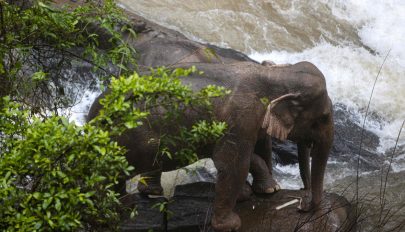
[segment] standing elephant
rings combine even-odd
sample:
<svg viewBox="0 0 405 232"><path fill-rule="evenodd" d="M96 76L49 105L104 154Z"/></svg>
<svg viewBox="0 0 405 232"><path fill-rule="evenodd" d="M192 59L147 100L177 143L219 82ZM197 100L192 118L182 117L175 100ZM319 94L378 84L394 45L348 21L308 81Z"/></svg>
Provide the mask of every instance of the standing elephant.
<svg viewBox="0 0 405 232"><path fill-rule="evenodd" d="M234 50L223 48L208 44L203 44L182 38L175 38L165 35L149 37L147 32L143 37L141 32L140 38L146 37L137 41L133 45L140 55L138 62L139 67L148 69L151 67L185 65L192 65L198 63L208 63L229 64L243 62L257 63L244 54ZM260 155L252 155L250 171L253 176L252 188L255 193L272 193L280 189L280 186L276 183L272 177L271 154L271 137L262 138L267 143L260 143L259 149L264 152L257 153ZM276 65L273 61L263 61L262 66L283 67L290 64ZM158 187L154 190L150 188L145 188L141 185L141 191L145 192L156 193L160 192L162 188ZM239 198L244 199L250 194L247 188ZM150 175L148 176L150 180ZM160 176L155 177L159 178Z"/></svg>
<svg viewBox="0 0 405 232"><path fill-rule="evenodd" d="M210 144L209 148L204 156L212 153L212 158L218 171L212 223L214 229L220 231L237 230L241 224L239 216L233 211L237 198L243 187L250 168L255 179L259 182L263 179L274 181L265 163L271 161L268 156L263 159L254 153L256 142L261 139L268 140L272 137L282 140L288 139L297 142L299 150L299 162L305 188L310 192L312 197L304 206L305 211L318 208L321 201L323 189L323 179L328 156L333 140L333 127L332 104L328 96L324 76L312 63L304 62L281 67L257 64L252 62L239 62L229 64L209 63L195 63L196 68L204 73L182 78L182 82L196 91L208 85L222 86L231 90L231 94L213 100L214 112L216 119L228 123L228 129L222 138L214 144ZM153 191L160 188L159 178L162 171L173 169L176 165L173 160L166 159L155 163L155 155L158 149L158 144L149 141L156 141L160 132L149 127L145 125L129 131L118 139L119 144L125 146L128 150L126 156L130 164L134 166L137 173L150 172L149 176L154 176L153 181L144 187ZM101 107L97 99L89 112L89 119L94 119ZM312 157L311 174L309 176L309 157L310 153ZM262 99L268 99L270 104L265 106ZM190 115L189 121L195 120L196 115Z"/></svg>

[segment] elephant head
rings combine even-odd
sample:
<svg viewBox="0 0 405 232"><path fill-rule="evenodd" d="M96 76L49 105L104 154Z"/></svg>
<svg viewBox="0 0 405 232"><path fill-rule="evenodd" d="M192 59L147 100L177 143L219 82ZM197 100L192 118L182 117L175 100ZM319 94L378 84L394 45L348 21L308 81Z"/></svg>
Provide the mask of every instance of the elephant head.
<svg viewBox="0 0 405 232"><path fill-rule="evenodd" d="M304 184L304 189L311 190L312 198L311 204L305 204L302 210L308 210L318 207L321 200L323 188L323 180L326 164L333 140L334 129L332 103L327 93L325 81L323 76L316 67L307 62L301 62L290 67L292 75L283 76L285 83L280 85L278 75L274 78L275 86L284 87L285 92L278 96L275 96L268 106L262 124L262 128L264 128L268 136L282 140L288 139L297 143L298 149L298 157L301 177ZM309 156L313 157L312 158L311 172L309 169ZM272 81L271 76L268 80Z"/></svg>

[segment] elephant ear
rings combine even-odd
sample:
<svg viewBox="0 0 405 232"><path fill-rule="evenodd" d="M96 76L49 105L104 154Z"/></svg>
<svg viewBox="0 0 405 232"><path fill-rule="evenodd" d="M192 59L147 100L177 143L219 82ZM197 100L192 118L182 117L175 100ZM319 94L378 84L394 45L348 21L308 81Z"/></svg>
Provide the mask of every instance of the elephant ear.
<svg viewBox="0 0 405 232"><path fill-rule="evenodd" d="M271 102L268 107L263 121L262 128L267 128L267 134L278 139L282 141L286 139L288 135L291 131L294 126L295 120L301 108L298 100L300 93L290 93L282 96L272 101Z"/></svg>

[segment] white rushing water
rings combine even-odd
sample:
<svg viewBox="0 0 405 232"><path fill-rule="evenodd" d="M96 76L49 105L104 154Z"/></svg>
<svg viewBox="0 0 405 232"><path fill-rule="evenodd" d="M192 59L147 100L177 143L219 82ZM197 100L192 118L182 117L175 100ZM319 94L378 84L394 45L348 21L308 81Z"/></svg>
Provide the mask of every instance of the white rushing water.
<svg viewBox="0 0 405 232"><path fill-rule="evenodd" d="M67 110L66 110L60 113L69 117L69 120L74 122L78 125L83 125L86 121L86 117L90 109L90 107L96 97L101 94L101 92L88 89L86 89L82 95L82 97L77 103L77 104Z"/></svg>

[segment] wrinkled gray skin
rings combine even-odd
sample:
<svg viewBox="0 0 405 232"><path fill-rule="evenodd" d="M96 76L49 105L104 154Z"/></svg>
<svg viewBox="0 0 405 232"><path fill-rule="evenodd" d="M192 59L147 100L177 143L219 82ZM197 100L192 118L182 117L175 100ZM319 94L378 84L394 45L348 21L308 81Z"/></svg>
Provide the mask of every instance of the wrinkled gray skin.
<svg viewBox="0 0 405 232"><path fill-rule="evenodd" d="M324 173L330 148L333 140L333 126L332 105L327 93L325 80L321 72L312 64L308 62L302 62L292 65L280 67L249 62L239 62L230 64L195 63L197 69L203 71L203 75L194 75L182 79L183 83L191 86L193 90L198 90L209 84L223 86L232 91L230 95L214 100L214 112L216 119L228 123L229 129L217 143L207 147L204 157L212 153L212 158L218 171L212 223L213 228L218 231L237 230L241 224L239 216L232 211L236 203L237 197L242 190L250 167L254 164L257 157L254 153L256 141L270 136L282 140L287 139L297 142L299 150L299 159L302 176L305 187L312 197L305 201L303 210L307 211L319 207L322 196ZM130 164L134 166L138 173L156 171L152 176L160 176L161 171L170 170L176 167L175 163L168 159L156 162L156 157L158 146L159 131L164 128L149 128L144 126L131 131L118 140L120 144L126 146L129 151L126 156ZM96 100L90 111L89 120L97 114L100 106ZM272 101L270 107L266 109L261 100L266 97ZM197 120L200 115L196 114L189 114L190 122ZM312 157L312 170L309 176L309 157L310 153ZM253 172L254 178L259 180L263 178ZM269 173L263 179L272 179ZM148 185L159 186L155 182ZM263 159L259 159L259 163L263 164Z"/></svg>

